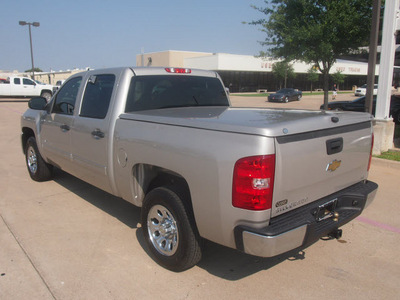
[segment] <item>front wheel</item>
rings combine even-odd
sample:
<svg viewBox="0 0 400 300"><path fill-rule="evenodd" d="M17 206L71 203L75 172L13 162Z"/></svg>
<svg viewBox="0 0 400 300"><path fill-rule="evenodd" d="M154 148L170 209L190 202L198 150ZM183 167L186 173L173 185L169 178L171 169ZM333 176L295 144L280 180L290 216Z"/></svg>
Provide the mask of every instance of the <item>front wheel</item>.
<svg viewBox="0 0 400 300"><path fill-rule="evenodd" d="M144 237L149 248L158 264L172 271L180 272L192 267L200 261L201 257L201 247L200 238L195 227L193 218L184 199L173 190L167 187L159 187L149 192L144 199L141 218Z"/></svg>
<svg viewBox="0 0 400 300"><path fill-rule="evenodd" d="M49 180L52 176L52 166L46 163L41 156L39 152L37 146L35 137L29 137L26 144L25 150L26 162L28 171L31 178L36 181L42 181Z"/></svg>
<svg viewBox="0 0 400 300"><path fill-rule="evenodd" d="M395 124L400 125L400 111L396 113L393 117Z"/></svg>
<svg viewBox="0 0 400 300"><path fill-rule="evenodd" d="M289 98L286 96L284 100L285 103L288 103L289 102Z"/></svg>
<svg viewBox="0 0 400 300"><path fill-rule="evenodd" d="M50 101L52 96L51 92L45 91L44 90L41 94L41 97L44 97L48 103Z"/></svg>

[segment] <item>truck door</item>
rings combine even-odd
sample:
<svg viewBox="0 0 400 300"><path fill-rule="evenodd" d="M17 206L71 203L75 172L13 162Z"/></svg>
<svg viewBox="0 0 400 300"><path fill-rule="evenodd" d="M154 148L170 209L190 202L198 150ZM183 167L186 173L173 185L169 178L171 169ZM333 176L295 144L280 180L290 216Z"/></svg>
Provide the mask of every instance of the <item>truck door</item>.
<svg viewBox="0 0 400 300"><path fill-rule="evenodd" d="M40 89L37 88L37 83L36 83L32 80L28 78L22 78L22 87L23 87L21 96L39 96L40 94Z"/></svg>
<svg viewBox="0 0 400 300"><path fill-rule="evenodd" d="M10 95L13 96L23 96L24 94L24 87L23 87L21 78L14 78L12 82L11 80L9 85L10 89Z"/></svg>
<svg viewBox="0 0 400 300"><path fill-rule="evenodd" d="M71 127L73 126L75 105L82 77L75 77L66 82L53 101L50 113L43 117L41 127L41 140L42 150L45 156L53 163L66 171L71 172L71 141Z"/></svg>
<svg viewBox="0 0 400 300"><path fill-rule="evenodd" d="M116 78L115 74L100 74L98 75L91 75L88 79L85 87L79 114L74 122L74 125L71 131L71 143L72 157L76 171L76 176L82 178L86 181L106 191L112 192L108 176L109 168L108 162L110 126L110 114L111 108L109 109Z"/></svg>

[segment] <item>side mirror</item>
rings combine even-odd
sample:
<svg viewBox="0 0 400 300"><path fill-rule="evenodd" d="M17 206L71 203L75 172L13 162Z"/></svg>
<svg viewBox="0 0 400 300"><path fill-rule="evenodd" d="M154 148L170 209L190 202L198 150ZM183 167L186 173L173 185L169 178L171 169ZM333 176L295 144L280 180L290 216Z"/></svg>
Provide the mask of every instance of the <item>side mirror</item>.
<svg viewBox="0 0 400 300"><path fill-rule="evenodd" d="M47 103L46 99L43 97L34 97L28 102L28 106L30 109L39 110L45 110Z"/></svg>

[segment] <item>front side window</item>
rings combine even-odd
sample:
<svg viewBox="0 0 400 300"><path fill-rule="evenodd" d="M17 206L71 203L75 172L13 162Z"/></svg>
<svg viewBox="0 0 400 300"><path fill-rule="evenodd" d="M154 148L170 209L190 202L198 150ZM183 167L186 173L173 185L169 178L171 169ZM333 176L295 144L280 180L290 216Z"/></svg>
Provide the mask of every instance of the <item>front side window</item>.
<svg viewBox="0 0 400 300"><path fill-rule="evenodd" d="M103 119L106 117L108 110L115 81L115 75L111 74L104 74L100 75L92 75L88 80L83 98L82 107L81 106L80 116L92 118Z"/></svg>
<svg viewBox="0 0 400 300"><path fill-rule="evenodd" d="M82 77L75 77L66 82L64 86L60 89L56 96L55 101L53 108L53 113L58 113L63 114L72 115L74 111L76 99L82 79Z"/></svg>
<svg viewBox="0 0 400 300"><path fill-rule="evenodd" d="M189 76L184 76L153 75L149 76L137 76L132 78L126 104L125 112L129 112L156 109L191 106L229 106L229 102L227 98L225 90L219 79L215 77Z"/></svg>
<svg viewBox="0 0 400 300"><path fill-rule="evenodd" d="M23 78L23 85L35 85L35 83L31 80L29 79Z"/></svg>

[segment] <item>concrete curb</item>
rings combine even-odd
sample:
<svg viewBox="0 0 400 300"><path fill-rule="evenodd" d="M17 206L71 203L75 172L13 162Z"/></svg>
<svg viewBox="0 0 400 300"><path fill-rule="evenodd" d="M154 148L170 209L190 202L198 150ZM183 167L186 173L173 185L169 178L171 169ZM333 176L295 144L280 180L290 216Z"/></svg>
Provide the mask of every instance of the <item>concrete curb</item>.
<svg viewBox="0 0 400 300"><path fill-rule="evenodd" d="M372 160L372 165L376 165L390 168L399 169L400 171L400 162L395 161L391 160L384 159L373 157Z"/></svg>

